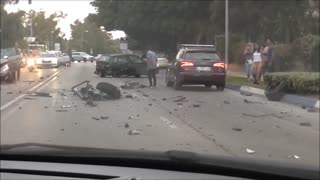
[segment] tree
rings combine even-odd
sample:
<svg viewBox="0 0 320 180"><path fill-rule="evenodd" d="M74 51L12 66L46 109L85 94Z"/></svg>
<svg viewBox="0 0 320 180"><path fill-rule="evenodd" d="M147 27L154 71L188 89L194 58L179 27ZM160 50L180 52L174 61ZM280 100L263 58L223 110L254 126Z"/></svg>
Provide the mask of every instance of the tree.
<svg viewBox="0 0 320 180"><path fill-rule="evenodd" d="M91 21L92 15L89 15L84 21L83 23L78 20L75 21L71 26L71 34L72 36L70 42L70 48L80 51L84 51L90 54L90 50L93 49L93 53L96 54L116 53L120 53L119 45L120 47L119 42L110 40L110 37L107 32L102 30L96 23L92 23Z"/></svg>
<svg viewBox="0 0 320 180"><path fill-rule="evenodd" d="M23 22L23 18L25 13L24 11L20 11L16 13L7 13L2 7L1 9L1 48L5 48L14 46L23 40L23 36L24 28L22 24Z"/></svg>

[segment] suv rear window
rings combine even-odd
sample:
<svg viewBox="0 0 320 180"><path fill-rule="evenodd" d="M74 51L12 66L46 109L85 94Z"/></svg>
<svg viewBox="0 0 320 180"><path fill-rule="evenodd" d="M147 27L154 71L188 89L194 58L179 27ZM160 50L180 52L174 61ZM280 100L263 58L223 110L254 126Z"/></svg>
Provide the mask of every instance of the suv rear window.
<svg viewBox="0 0 320 180"><path fill-rule="evenodd" d="M211 51L187 51L184 58L186 59L195 60L210 60L217 61L221 59L219 57L215 52Z"/></svg>

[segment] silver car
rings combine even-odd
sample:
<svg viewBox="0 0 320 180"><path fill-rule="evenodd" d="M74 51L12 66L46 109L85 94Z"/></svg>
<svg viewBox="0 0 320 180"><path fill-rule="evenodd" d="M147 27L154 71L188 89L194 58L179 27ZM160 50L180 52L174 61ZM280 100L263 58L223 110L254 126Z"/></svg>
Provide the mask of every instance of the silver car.
<svg viewBox="0 0 320 180"><path fill-rule="evenodd" d="M72 52L72 61L76 61L81 62L81 61L85 62L90 61L92 62L95 61L95 58L92 56L84 52Z"/></svg>
<svg viewBox="0 0 320 180"><path fill-rule="evenodd" d="M41 53L39 57L37 58L36 59L36 64L38 68L45 67L59 67L60 65L59 58L56 53L51 53L47 52L45 53Z"/></svg>

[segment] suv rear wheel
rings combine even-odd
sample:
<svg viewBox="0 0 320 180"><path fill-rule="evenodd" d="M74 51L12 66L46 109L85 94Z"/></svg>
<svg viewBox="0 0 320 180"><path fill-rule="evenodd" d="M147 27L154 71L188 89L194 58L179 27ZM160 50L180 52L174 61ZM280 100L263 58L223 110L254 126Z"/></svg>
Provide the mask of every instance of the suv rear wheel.
<svg viewBox="0 0 320 180"><path fill-rule="evenodd" d="M216 86L218 91L224 91L225 85L218 85Z"/></svg>
<svg viewBox="0 0 320 180"><path fill-rule="evenodd" d="M211 88L212 86L212 84L205 84L206 89L207 88Z"/></svg>
<svg viewBox="0 0 320 180"><path fill-rule="evenodd" d="M179 80L175 74L173 84L173 88L176 90L180 89L182 85L180 81Z"/></svg>
<svg viewBox="0 0 320 180"><path fill-rule="evenodd" d="M173 82L169 80L168 73L167 71L166 76L166 80L165 78L166 82L166 86L168 87L172 87L174 83Z"/></svg>

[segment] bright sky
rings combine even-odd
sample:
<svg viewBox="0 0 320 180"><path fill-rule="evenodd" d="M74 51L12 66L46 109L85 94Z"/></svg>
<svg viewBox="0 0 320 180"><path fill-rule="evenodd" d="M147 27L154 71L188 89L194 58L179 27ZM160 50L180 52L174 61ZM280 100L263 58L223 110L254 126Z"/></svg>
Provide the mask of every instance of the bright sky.
<svg viewBox="0 0 320 180"><path fill-rule="evenodd" d="M78 19L82 21L90 13L97 13L94 7L89 4L94 0L37 0L33 0L31 5L28 4L28 0L20 0L18 4L14 5L6 5L5 8L8 12L16 12L20 10L28 11L32 9L36 11L45 11L48 16L54 12L61 11L65 14L67 14L66 18L60 20L57 27L60 27L62 32L65 33L67 39L71 38L71 33L70 24L73 24L74 21ZM112 33L113 39L124 37L125 33L122 31L115 31L110 33Z"/></svg>

